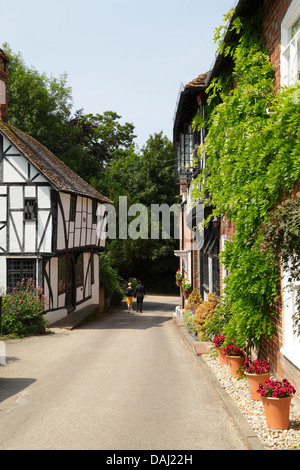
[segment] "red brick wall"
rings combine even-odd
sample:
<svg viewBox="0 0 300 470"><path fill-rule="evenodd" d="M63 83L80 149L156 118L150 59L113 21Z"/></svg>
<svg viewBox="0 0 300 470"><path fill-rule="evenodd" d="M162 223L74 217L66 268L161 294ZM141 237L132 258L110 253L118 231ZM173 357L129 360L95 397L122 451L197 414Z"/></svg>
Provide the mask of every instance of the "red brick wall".
<svg viewBox="0 0 300 470"><path fill-rule="evenodd" d="M280 349L283 345L282 305L281 297L277 302L275 307L277 315L274 319L274 323L276 328L276 335L270 340L264 339L262 345L262 357L270 363L272 371L278 379L286 378L293 384L297 391L297 408L299 407L300 401L300 376L299 369L296 367L280 353ZM275 89L279 92L280 86L280 54L281 24L283 19L292 1L293 0L264 0L264 8L263 31L264 38L269 52L271 62L275 70ZM278 291L282 291L280 284Z"/></svg>
<svg viewBox="0 0 300 470"><path fill-rule="evenodd" d="M280 50L281 28L281 24L287 10L291 4L292 0L264 0L264 9L263 30L263 34L269 53L272 64L275 70L275 82L276 90L278 90L280 86Z"/></svg>
<svg viewBox="0 0 300 470"><path fill-rule="evenodd" d="M283 345L282 305L282 301L280 297L277 301L275 308L277 315L273 319L276 329L276 335L270 340L264 339L262 343L261 353L262 357L270 363L273 374L279 379L285 378L293 384L298 393L294 403L297 407L297 411L300 417L300 370L281 354L280 350ZM271 62L275 70L275 88L278 92L280 88L280 52L281 24L284 17L292 1L293 0L264 0L263 34L269 53ZM226 234L227 240L231 239L234 233L234 224L225 217L221 220L220 235L220 253L222 248L221 243L221 236ZM222 268L221 270L221 295L222 293ZM279 284L277 292L281 292L281 287Z"/></svg>

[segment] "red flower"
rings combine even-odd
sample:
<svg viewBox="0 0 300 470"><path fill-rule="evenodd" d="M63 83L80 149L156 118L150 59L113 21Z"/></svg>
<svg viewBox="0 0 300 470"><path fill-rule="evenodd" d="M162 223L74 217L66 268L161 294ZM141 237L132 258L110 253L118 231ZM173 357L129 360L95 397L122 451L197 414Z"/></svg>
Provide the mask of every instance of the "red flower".
<svg viewBox="0 0 300 470"><path fill-rule="evenodd" d="M243 368L244 372L249 373L258 374L262 374L266 373L270 371L270 365L267 361L261 360L252 361L249 359L247 359L244 364Z"/></svg>
<svg viewBox="0 0 300 470"><path fill-rule="evenodd" d="M259 384L259 388L258 388L257 392L263 396L270 397L278 398L282 398L289 397L296 393L296 391L294 387L285 379L281 380L283 381L273 380L275 381L269 380L264 383L266 384Z"/></svg>
<svg viewBox="0 0 300 470"><path fill-rule="evenodd" d="M224 351L226 355L231 356L239 356L244 357L244 351L239 348L238 345L239 344L234 344L233 340L231 340L231 343L226 346L225 345Z"/></svg>
<svg viewBox="0 0 300 470"><path fill-rule="evenodd" d="M226 338L226 336L221 334L220 334L216 336L213 340L214 343L216 348L218 348L222 347L223 344Z"/></svg>

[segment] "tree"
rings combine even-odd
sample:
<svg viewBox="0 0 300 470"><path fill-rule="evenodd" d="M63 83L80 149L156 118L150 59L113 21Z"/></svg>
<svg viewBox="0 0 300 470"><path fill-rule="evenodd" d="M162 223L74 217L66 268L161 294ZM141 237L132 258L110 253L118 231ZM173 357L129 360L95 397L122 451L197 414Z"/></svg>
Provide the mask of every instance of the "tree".
<svg viewBox="0 0 300 470"><path fill-rule="evenodd" d="M124 278L135 276L143 279L147 286L158 291L170 291L174 283L174 273L177 267L177 261L173 254L178 242L173 237L174 219L170 216L171 227L169 239L162 239L162 230L160 221L160 239L151 239L151 205L156 204L160 205L164 203L170 206L179 201L175 184L173 145L161 132L150 137L140 154L136 154L133 148L127 149L127 153L120 156L116 154L114 159L107 165L106 170L107 183L109 188L109 196L113 199L118 215L118 196L127 196L128 207L132 204L141 204L147 207L148 217L146 221L148 228L148 238L141 237L135 240L130 238L124 239L117 239L109 242L109 250L112 264ZM129 223L135 217L128 218Z"/></svg>
<svg viewBox="0 0 300 470"><path fill-rule="evenodd" d="M14 54L8 45L4 43L3 47L10 58L10 72L8 82L9 120L11 124L40 141L44 145L98 191L112 200L118 213L119 196L128 196L128 206L138 202L148 208L148 227L150 227L150 215L151 204L166 204L170 206L176 201L177 189L175 185L173 145L161 132L150 137L141 152L137 152L134 143L134 125L127 122L121 124L121 117L115 111L106 111L102 114L85 114L82 108L71 115L72 100L71 89L67 85L67 75L63 75L58 79L39 72L25 65L20 53ZM150 284L160 287L174 284L174 275L177 265L173 252L178 242L172 238L165 240L151 240L149 231L149 238L112 240L107 244L111 266L124 278L131 276L141 277Z"/></svg>
<svg viewBox="0 0 300 470"><path fill-rule="evenodd" d="M133 148L134 132L134 125L130 123L120 124L121 116L112 111L106 111L102 114L89 114L85 115L82 109L75 112L75 116L71 118L69 122L71 147L80 147L84 153L84 158L73 161L71 153L66 159L69 163L81 177L90 183L99 191L106 194L109 190L107 183L107 167L115 159L123 160Z"/></svg>
<svg viewBox="0 0 300 470"><path fill-rule="evenodd" d="M64 74L57 78L39 72L33 68L26 66L20 53L14 54L8 44L4 43L2 47L10 59L7 86L9 109L9 123L35 138L48 148L59 157L63 155L67 133L67 124L70 118L72 103L71 88L67 86L67 76Z"/></svg>

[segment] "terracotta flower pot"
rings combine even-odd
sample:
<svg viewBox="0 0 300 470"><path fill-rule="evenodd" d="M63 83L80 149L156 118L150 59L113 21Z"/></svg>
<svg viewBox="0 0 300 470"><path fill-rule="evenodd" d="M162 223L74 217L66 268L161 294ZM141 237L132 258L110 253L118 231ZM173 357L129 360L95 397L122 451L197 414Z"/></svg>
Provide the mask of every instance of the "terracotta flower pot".
<svg viewBox="0 0 300 470"><path fill-rule="evenodd" d="M264 404L267 425L271 428L274 428L278 430L284 430L289 429L289 414L291 401L292 397L281 398L277 398L269 397L262 396L263 406Z"/></svg>
<svg viewBox="0 0 300 470"><path fill-rule="evenodd" d="M186 300L187 299L188 299L192 291L190 290L184 290L183 288L183 294Z"/></svg>
<svg viewBox="0 0 300 470"><path fill-rule="evenodd" d="M239 378L240 377L243 375L243 371L238 372L238 369L241 368L244 364L245 358L240 356L227 356L229 361L231 377Z"/></svg>
<svg viewBox="0 0 300 470"><path fill-rule="evenodd" d="M177 286L181 286L182 282L182 279L177 279L176 277L176 284Z"/></svg>
<svg viewBox="0 0 300 470"><path fill-rule="evenodd" d="M216 348L220 364L223 365L227 365L228 363L228 356L225 355L224 351L224 347L219 347L221 348Z"/></svg>
<svg viewBox="0 0 300 470"><path fill-rule="evenodd" d="M259 384L262 383L264 384L270 377L270 372L265 373L261 374L255 374L244 372L247 378L251 396L252 399L257 400L261 400L261 396L257 391L259 387Z"/></svg>

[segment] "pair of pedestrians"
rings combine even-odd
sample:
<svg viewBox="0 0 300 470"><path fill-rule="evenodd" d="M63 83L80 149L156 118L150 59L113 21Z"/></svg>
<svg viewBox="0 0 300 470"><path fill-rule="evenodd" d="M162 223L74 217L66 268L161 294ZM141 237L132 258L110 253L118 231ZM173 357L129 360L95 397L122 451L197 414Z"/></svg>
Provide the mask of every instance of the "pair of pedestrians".
<svg viewBox="0 0 300 470"><path fill-rule="evenodd" d="M141 281L139 281L137 286L136 287L134 292L133 293L132 284L128 282L128 286L126 290L127 302L128 312L132 312L133 295L136 299L137 303L137 312L142 312L143 302L144 297L145 293L145 289Z"/></svg>

